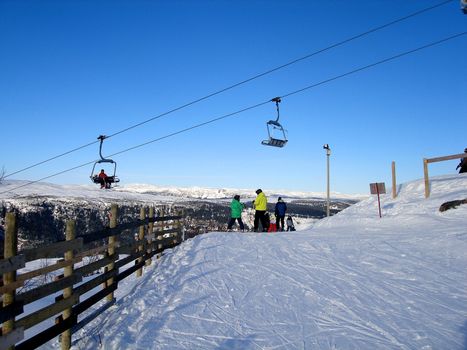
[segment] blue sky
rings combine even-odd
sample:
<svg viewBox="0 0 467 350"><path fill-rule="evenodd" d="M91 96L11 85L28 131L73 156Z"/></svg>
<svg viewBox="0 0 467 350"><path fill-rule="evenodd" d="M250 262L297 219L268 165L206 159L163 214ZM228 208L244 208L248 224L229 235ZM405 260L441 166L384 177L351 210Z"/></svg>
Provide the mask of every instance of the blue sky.
<svg viewBox="0 0 467 350"><path fill-rule="evenodd" d="M366 1L258 1L18 1L0 0L0 109L2 144L0 164L8 174L94 141L101 134L110 135L269 70L420 10L443 2L420 0ZM275 118L275 104L270 103L113 157L122 183L147 183L159 185L300 190L321 192L326 190L326 157L322 145L328 143L331 148L331 191L346 193L368 193L370 181L391 183L391 162L396 161L398 182L407 181L423 177L422 159L459 153L467 146L467 34L443 43L283 98L280 121L288 133L289 143L282 149L262 146L261 141L267 137L266 122ZM460 11L458 1L451 1L444 5L282 69L112 137L104 142L104 155L109 155L289 93L422 46L467 31L467 16ZM37 180L98 158L98 143L12 176L16 179ZM49 179L48 182L82 184L90 183L91 164ZM454 173L457 160L429 165L431 175Z"/></svg>

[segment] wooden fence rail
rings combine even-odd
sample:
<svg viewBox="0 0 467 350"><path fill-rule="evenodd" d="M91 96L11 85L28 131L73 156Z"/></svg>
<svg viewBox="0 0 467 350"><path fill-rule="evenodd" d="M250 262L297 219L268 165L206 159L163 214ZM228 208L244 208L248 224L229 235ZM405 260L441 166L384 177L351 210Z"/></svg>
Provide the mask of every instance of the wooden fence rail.
<svg viewBox="0 0 467 350"><path fill-rule="evenodd" d="M443 161L450 160L458 159L466 157L466 153L461 153L463 154L459 154L447 156L432 158L424 158L423 161L424 172L425 192L425 198L428 198L430 195L430 185L428 171L428 164L431 163Z"/></svg>
<svg viewBox="0 0 467 350"><path fill-rule="evenodd" d="M0 309L0 321L2 325L0 336L0 349L35 349L60 335L61 349L70 349L72 342L72 335L116 302L114 294L118 287L118 282L136 272L137 277L142 275L144 266L150 265L153 256L160 256L165 249L174 247L182 242L183 216L181 211L174 215L165 216L163 210L156 217L154 208L141 208L139 219L123 224L118 224L118 206L112 204L109 227L97 232L83 235L76 234L74 219L66 222L66 240L37 248L17 251L17 219L15 214L7 212L4 248L4 259L0 260L0 272L3 276L3 284L0 288L2 295L2 305ZM31 312L25 313L25 306L49 296L55 296L55 301L51 304ZM39 267L32 271L21 272L28 262L52 258L57 261L49 265ZM28 337L25 331L45 321L52 323L50 327L34 335ZM30 286L38 277L44 280L52 271L56 275L54 280L41 283L37 286ZM103 300L105 304L96 309L91 307ZM85 258L92 260L85 263Z"/></svg>

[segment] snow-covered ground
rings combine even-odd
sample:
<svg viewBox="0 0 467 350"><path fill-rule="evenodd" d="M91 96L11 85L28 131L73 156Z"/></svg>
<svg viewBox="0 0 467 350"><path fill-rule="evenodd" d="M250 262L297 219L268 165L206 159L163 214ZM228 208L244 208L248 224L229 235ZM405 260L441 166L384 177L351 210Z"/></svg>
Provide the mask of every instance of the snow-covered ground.
<svg viewBox="0 0 467 350"><path fill-rule="evenodd" d="M361 349L467 349L467 204L442 213L437 210L444 201L467 198L467 174L432 178L432 196L425 200L423 181L417 180L401 186L398 197L382 196L382 219L378 217L377 199L373 197L350 207L333 217L319 221L309 230L269 234L213 232L188 240L163 256L158 263L146 268L142 278L128 278L119 285L116 304L74 336L74 349Z"/></svg>

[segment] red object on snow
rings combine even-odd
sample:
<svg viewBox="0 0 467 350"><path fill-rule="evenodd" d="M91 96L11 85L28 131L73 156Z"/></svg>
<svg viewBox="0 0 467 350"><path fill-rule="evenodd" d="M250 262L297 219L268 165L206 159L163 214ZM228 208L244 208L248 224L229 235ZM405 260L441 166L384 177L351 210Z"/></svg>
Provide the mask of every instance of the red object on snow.
<svg viewBox="0 0 467 350"><path fill-rule="evenodd" d="M275 223L270 223L268 230L268 232L277 232L277 227Z"/></svg>

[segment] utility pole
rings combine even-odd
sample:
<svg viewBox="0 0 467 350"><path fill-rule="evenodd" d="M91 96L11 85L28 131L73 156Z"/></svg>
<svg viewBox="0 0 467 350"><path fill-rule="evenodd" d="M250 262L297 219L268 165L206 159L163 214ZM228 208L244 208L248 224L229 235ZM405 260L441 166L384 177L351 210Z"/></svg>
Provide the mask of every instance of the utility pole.
<svg viewBox="0 0 467 350"><path fill-rule="evenodd" d="M326 144L322 146L324 147L322 148L326 150L327 162L327 203L326 214L328 218L330 215L330 160L331 150L328 144Z"/></svg>

